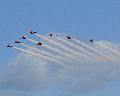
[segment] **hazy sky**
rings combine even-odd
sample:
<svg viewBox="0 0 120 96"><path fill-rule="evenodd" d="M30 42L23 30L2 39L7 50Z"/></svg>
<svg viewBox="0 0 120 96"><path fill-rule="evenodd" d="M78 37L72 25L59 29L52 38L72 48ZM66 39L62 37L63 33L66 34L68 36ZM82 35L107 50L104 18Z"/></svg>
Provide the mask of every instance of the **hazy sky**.
<svg viewBox="0 0 120 96"><path fill-rule="evenodd" d="M0 64L7 64L14 57L19 53L13 49L8 49L4 46L9 43L13 42L23 34L26 34L26 32L29 27L36 31L37 31L41 34L45 34L48 32L60 32L73 35L74 37L86 41L90 38L94 38L96 40L108 40L114 42L120 42L120 11L119 13L120 7L120 0L1 0L0 3L0 54ZM97 94L97 96L114 96L119 96L120 94L119 90L120 88L120 82L116 82L112 84L111 85L111 86L103 90L101 90L96 93L87 93L83 96L94 96L94 94ZM49 91L52 92L52 90Z"/></svg>

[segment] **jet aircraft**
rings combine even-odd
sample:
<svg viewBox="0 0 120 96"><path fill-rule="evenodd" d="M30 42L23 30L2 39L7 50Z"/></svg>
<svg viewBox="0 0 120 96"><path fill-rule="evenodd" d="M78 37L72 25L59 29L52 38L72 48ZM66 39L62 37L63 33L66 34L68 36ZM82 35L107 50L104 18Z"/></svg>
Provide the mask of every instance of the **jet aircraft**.
<svg viewBox="0 0 120 96"><path fill-rule="evenodd" d="M7 47L12 47L12 44L8 44Z"/></svg>
<svg viewBox="0 0 120 96"><path fill-rule="evenodd" d="M95 42L91 39L88 41L93 42Z"/></svg>
<svg viewBox="0 0 120 96"><path fill-rule="evenodd" d="M71 37L69 36L67 36L67 39L71 39Z"/></svg>
<svg viewBox="0 0 120 96"><path fill-rule="evenodd" d="M51 33L50 32L49 36L53 37L53 34Z"/></svg>
<svg viewBox="0 0 120 96"><path fill-rule="evenodd" d="M20 41L16 40L15 43L22 43Z"/></svg>
<svg viewBox="0 0 120 96"><path fill-rule="evenodd" d="M37 32L30 30L30 33L33 34L37 33Z"/></svg>
<svg viewBox="0 0 120 96"><path fill-rule="evenodd" d="M42 45L42 42L40 42L36 44L39 46Z"/></svg>
<svg viewBox="0 0 120 96"><path fill-rule="evenodd" d="M27 39L27 36L23 36L19 39Z"/></svg>

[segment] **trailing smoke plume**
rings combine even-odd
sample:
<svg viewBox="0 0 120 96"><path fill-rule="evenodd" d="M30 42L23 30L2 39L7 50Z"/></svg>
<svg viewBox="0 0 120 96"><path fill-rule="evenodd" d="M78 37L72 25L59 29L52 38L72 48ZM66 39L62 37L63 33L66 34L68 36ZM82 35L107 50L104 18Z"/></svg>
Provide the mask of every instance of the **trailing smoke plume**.
<svg viewBox="0 0 120 96"><path fill-rule="evenodd" d="M88 44L78 40L74 39L69 40L60 38L58 37L51 38L45 37L37 34L37 36L42 38L44 40L43 42L43 46L33 46L35 47L22 43L21 42L21 46L27 47L24 49L15 46L12 48L14 48L22 52L22 54L18 55L12 62L3 68L2 69L0 73L0 95L7 96L17 96L13 94L15 94L25 96L33 96L32 93L37 92L45 91L53 88L58 89L57 92L58 93L54 92L56 94L65 94L69 93L69 95L74 94L80 94L78 93L94 90L103 87L108 83L113 80L115 80L119 79L118 75L120 74L120 62L119 57L120 59L119 51L118 51L120 48L119 44L115 44L110 42L104 41L98 41L91 43ZM37 44L39 41L32 40L30 37L28 40L32 42ZM5 92L6 89L6 94Z"/></svg>

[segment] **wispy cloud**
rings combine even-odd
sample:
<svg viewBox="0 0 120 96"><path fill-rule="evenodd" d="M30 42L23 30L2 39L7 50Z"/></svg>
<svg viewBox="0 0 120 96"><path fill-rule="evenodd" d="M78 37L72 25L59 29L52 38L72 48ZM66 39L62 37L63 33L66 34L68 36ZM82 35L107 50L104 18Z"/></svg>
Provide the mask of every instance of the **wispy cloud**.
<svg viewBox="0 0 120 96"><path fill-rule="evenodd" d="M76 56L77 59L79 59L78 61L74 60L75 59L70 60L70 57L66 57L64 61L70 61L72 62L70 63L62 62L67 65L65 66L69 66L68 68L60 65L55 62L50 61L33 55L30 55L23 53L18 56L9 64L5 66L1 69L0 76L0 95L3 96L32 96L31 93L37 90L44 90L44 92L51 88L51 90L54 86L58 92L58 93L65 94L67 93L72 94L78 94L82 92L85 92L103 87L108 83L113 80L119 79L120 70L119 59L119 55L115 53L110 50L108 50L108 48L112 49L116 51L120 48L118 44L114 44L109 42L103 41L98 41L100 42L96 42L94 47L90 46L90 48L83 46L84 50L90 51L89 52L89 54L95 55L98 59L92 59L88 54L84 59L80 57L77 57L78 55L69 52L69 55L71 55L74 57ZM91 51L89 49L93 47L94 48L106 56L111 57L110 60L113 56L113 61L105 60L104 59L106 58L102 58L101 55L93 50ZM63 44L65 48L68 44L56 40L59 44ZM73 42L69 42L77 45L75 46L81 47L81 46ZM74 47L70 46L68 47L75 51ZM30 51L30 49L27 51L34 52L34 54L38 54L40 53L35 53L34 50ZM107 48L103 48L104 44L107 45ZM53 47L58 50L60 49L56 46ZM98 43L102 43L103 45L102 46L98 45ZM64 53L67 54L67 51L63 49ZM76 54L80 53L80 50L79 52ZM85 52L81 52L83 54ZM62 56L61 53L60 56ZM114 61L117 60L117 62Z"/></svg>

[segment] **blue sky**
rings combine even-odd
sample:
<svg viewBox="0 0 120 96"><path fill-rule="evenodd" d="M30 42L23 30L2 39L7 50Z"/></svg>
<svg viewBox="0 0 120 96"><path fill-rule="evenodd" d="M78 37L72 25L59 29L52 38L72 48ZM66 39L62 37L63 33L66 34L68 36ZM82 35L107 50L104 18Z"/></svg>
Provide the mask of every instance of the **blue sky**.
<svg viewBox="0 0 120 96"><path fill-rule="evenodd" d="M89 38L93 38L96 40L108 40L114 42L120 42L120 37L119 39L120 33L120 11L119 13L120 7L120 0L1 0L0 3L0 54L0 64L6 64L14 58L19 52L16 51L12 49L8 49L4 46L10 42L13 42L23 34L26 34L27 29L30 27L34 30L39 32L41 34L45 34L48 32L61 32L66 34L70 34L79 39L86 40L86 42ZM119 96L120 94L118 89L120 88L117 84L113 84L112 87L105 89L107 90L100 91L97 93L101 93L103 92L102 96L107 96L105 95L113 96L112 92L113 93L119 93L114 96ZM84 96L91 96L89 95L93 93L89 93L89 94Z"/></svg>

